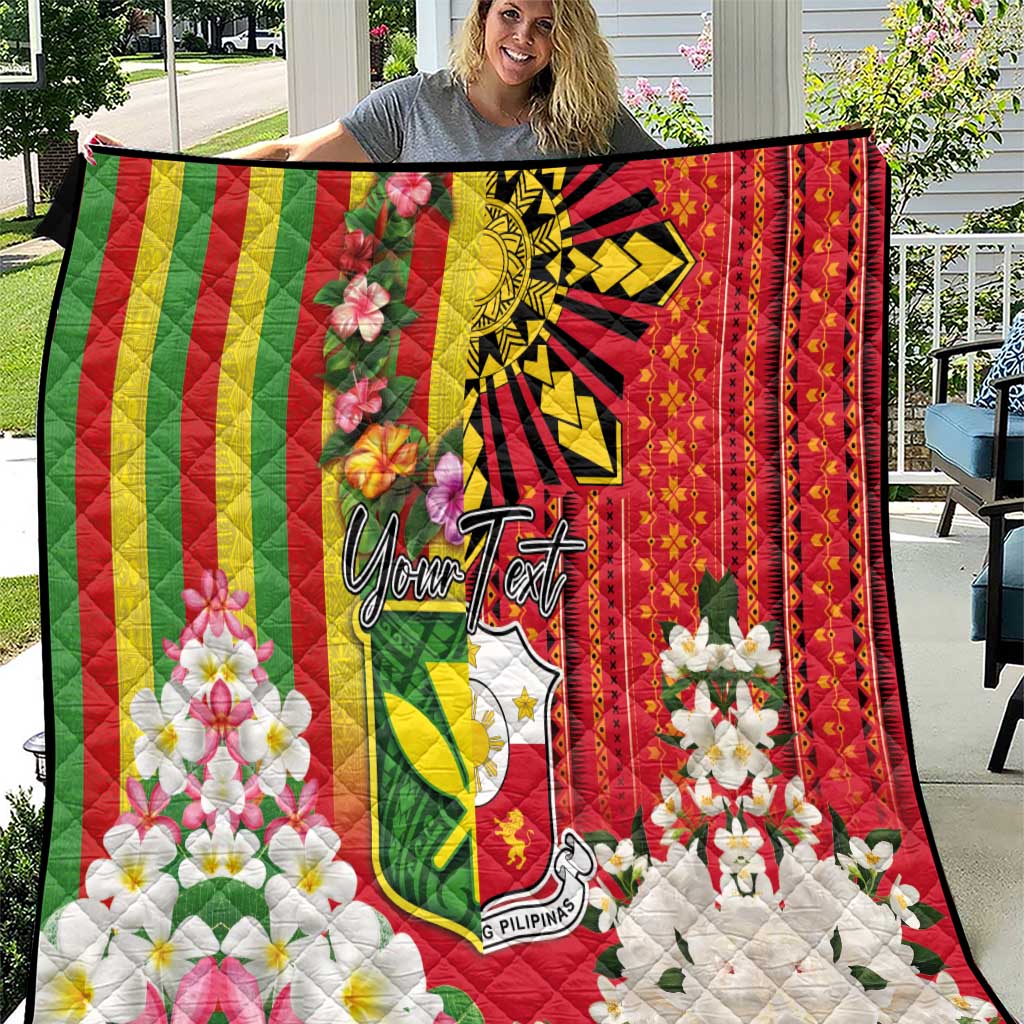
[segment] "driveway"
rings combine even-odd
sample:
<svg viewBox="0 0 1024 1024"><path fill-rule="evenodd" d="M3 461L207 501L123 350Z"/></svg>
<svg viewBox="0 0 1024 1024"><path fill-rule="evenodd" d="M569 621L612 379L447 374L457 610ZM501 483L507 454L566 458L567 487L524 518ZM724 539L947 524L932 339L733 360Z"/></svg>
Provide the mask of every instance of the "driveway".
<svg viewBox="0 0 1024 1024"><path fill-rule="evenodd" d="M255 63L208 68L202 65L188 65L190 74L178 77L178 87L182 146L186 148L243 123L280 111L287 107L286 65L284 60L268 60ZM77 130L100 130L138 148L169 150L170 144L167 79L155 79L137 83L130 87L130 100L115 110L101 110L89 118L80 118L74 123ZM0 211L24 202L22 159L18 157L0 162Z"/></svg>

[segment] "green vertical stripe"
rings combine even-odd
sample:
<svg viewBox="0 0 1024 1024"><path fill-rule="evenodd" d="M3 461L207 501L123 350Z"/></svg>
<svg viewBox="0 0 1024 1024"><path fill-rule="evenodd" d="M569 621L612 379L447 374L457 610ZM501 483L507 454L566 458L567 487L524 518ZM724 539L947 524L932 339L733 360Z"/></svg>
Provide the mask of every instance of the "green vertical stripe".
<svg viewBox="0 0 1024 1024"><path fill-rule="evenodd" d="M294 686L289 573L286 491L286 434L289 379L316 204L317 173L295 169L284 175L281 216L255 370L251 426L252 521L259 642L274 641L274 654L264 666L283 696Z"/></svg>
<svg viewBox="0 0 1024 1024"><path fill-rule="evenodd" d="M146 413L146 491L150 600L155 677L158 685L169 677L172 666L162 648L164 637L176 641L185 623L181 509L180 475L188 469L180 465L182 392L188 351L209 238L217 178L217 165L190 163L185 166L182 188L183 194L151 364Z"/></svg>
<svg viewBox="0 0 1024 1024"><path fill-rule="evenodd" d="M46 578L54 733L53 740L54 798L43 903L44 920L65 901L78 896L81 854L84 754L81 653L75 490L77 418L77 399L83 359L113 209L119 166L118 157L98 154L96 166L87 170L75 235L59 300L59 309L46 360L43 411L43 471L45 480Z"/></svg>

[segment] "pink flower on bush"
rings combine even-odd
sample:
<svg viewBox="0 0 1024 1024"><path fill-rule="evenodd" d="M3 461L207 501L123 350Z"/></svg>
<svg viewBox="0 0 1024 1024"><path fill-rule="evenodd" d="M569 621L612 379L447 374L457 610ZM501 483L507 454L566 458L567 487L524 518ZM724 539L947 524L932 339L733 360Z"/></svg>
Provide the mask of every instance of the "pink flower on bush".
<svg viewBox="0 0 1024 1024"><path fill-rule="evenodd" d="M416 172L399 172L388 176L386 184L386 193L401 217L413 217L419 208L429 202L432 190L430 180L423 174Z"/></svg>
<svg viewBox="0 0 1024 1024"><path fill-rule="evenodd" d="M355 430L365 417L379 412L382 407L382 398L380 393L387 385L387 380L383 378L374 380L362 377L347 392L338 395L335 404L335 422L339 428L349 433Z"/></svg>
<svg viewBox="0 0 1024 1024"><path fill-rule="evenodd" d="M431 487L426 496L426 504L428 515L431 521L443 526L445 538L450 544L459 544L464 537L458 527L458 520L463 511L464 502L463 479L463 469L461 460L456 454L449 452L442 456L435 467L435 486Z"/></svg>
<svg viewBox="0 0 1024 1024"><path fill-rule="evenodd" d="M673 78L668 88L667 95L670 101L681 104L685 103L689 97L689 89L681 83L678 78Z"/></svg>
<svg viewBox="0 0 1024 1024"><path fill-rule="evenodd" d="M384 319L382 309L390 302L390 294L378 283L368 281L365 275L359 275L345 289L343 302L334 308L330 316L331 325L337 334L343 338L349 337L358 331L365 342L372 342L377 338L382 330Z"/></svg>
<svg viewBox="0 0 1024 1024"><path fill-rule="evenodd" d="M635 90L628 86L626 86L623 91L624 100L627 106L634 109L641 107L641 98Z"/></svg>
<svg viewBox="0 0 1024 1024"><path fill-rule="evenodd" d="M205 749L198 763L205 764L211 760L223 740L232 758L239 764L248 763L240 749L238 731L239 726L253 715L252 702L246 698L233 705L231 691L222 679L217 678L207 698L192 697L189 713L205 727Z"/></svg>
<svg viewBox="0 0 1024 1024"><path fill-rule="evenodd" d="M385 24L381 24L376 26L369 31L371 38L378 39L382 38L389 33L389 27Z"/></svg>
<svg viewBox="0 0 1024 1024"><path fill-rule="evenodd" d="M318 783L313 779L304 784L297 802L291 789L287 786L273 798L285 816L271 821L265 831L264 842L268 844L276 831L286 825L294 829L300 836L304 836L310 829L321 825L329 827L330 823L325 816L315 813L316 802L318 794Z"/></svg>
<svg viewBox="0 0 1024 1024"><path fill-rule="evenodd" d="M144 836L151 827L161 825L167 828L176 843L180 843L180 830L175 820L160 813L169 805L170 798L158 782L151 794L147 797L144 787L138 779L129 776L126 783L126 794L132 810L122 814L115 820L115 825L131 824L136 826L140 836Z"/></svg>
<svg viewBox="0 0 1024 1024"><path fill-rule="evenodd" d="M344 277L352 278L362 274L366 274L372 266L376 249L376 240L372 235L368 235L361 230L356 230L343 235L339 260L339 269Z"/></svg>
<svg viewBox="0 0 1024 1024"><path fill-rule="evenodd" d="M214 571L206 570L202 573L200 590L188 588L182 593L187 610L198 613L190 624L193 636L201 637L208 625L216 636L221 636L226 625L232 636L242 638L243 627L234 613L245 607L249 600L249 593L239 590L229 592L226 574L220 569Z"/></svg>

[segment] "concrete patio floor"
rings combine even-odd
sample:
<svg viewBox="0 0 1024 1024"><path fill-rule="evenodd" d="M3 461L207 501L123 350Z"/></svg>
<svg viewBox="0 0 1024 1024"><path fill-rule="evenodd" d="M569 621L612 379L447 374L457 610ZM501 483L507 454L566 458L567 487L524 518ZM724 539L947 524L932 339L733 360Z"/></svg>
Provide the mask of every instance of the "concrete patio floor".
<svg viewBox="0 0 1024 1024"><path fill-rule="evenodd" d="M1018 733L1004 775L992 775L985 768L1007 696L1018 678L1007 668L998 692L985 691L981 684L982 645L969 643L970 584L985 555L985 531L972 517L958 513L951 538L940 540L934 537L939 505L901 503L891 506L890 523L897 608L915 752L929 816L945 872L977 964L1012 1014L1024 1015L1024 914L1024 728ZM41 649L37 646L0 670L2 690L19 694L18 702L30 718L36 708L40 724L21 727L26 736L41 726ZM31 758L14 743L0 744L0 793L31 781ZM7 529L16 537L17 550L7 549L19 572L35 572L30 562L35 545L33 517L8 513ZM21 1022L17 1011L11 1020Z"/></svg>

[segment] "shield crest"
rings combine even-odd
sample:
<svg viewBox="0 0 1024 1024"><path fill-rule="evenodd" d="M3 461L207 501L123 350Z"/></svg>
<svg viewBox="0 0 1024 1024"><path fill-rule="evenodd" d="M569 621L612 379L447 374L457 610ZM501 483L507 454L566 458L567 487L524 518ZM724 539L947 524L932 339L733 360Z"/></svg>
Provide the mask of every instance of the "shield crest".
<svg viewBox="0 0 1024 1024"><path fill-rule="evenodd" d="M453 602L391 602L370 631L355 626L364 645L370 762L373 863L381 887L396 906L460 935L484 952L512 944L564 935L579 923L585 910L585 882L596 870L588 849L570 829L559 838L555 818L550 710L562 677L559 668L545 662L532 649L518 624L480 628L467 638L465 605Z"/></svg>

